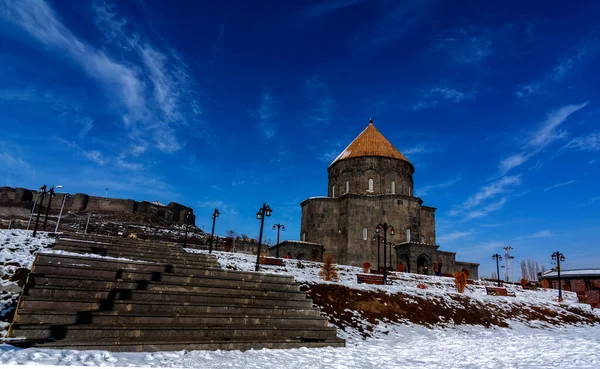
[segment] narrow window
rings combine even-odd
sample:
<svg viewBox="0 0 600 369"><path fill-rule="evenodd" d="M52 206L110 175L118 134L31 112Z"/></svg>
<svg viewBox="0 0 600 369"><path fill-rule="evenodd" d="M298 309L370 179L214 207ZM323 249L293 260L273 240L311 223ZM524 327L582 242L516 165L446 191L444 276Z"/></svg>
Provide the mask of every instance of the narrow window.
<svg viewBox="0 0 600 369"><path fill-rule="evenodd" d="M346 193L349 193L349 181L346 181Z"/></svg>
<svg viewBox="0 0 600 369"><path fill-rule="evenodd" d="M335 197L335 185L333 185L332 188L332 197Z"/></svg>
<svg viewBox="0 0 600 369"><path fill-rule="evenodd" d="M303 232L302 237L302 241L306 241L306 234L307 233Z"/></svg>
<svg viewBox="0 0 600 369"><path fill-rule="evenodd" d="M366 227L364 228L363 229L363 240L365 240L366 241L368 237L368 231Z"/></svg>
<svg viewBox="0 0 600 369"><path fill-rule="evenodd" d="M391 193L394 194L396 193L396 185L395 181L392 181L391 184Z"/></svg>
<svg viewBox="0 0 600 369"><path fill-rule="evenodd" d="M411 234L410 229L406 229L406 238L407 242L410 242L411 240Z"/></svg>
<svg viewBox="0 0 600 369"><path fill-rule="evenodd" d="M368 192L373 192L373 179L369 179L369 183Z"/></svg>
<svg viewBox="0 0 600 369"><path fill-rule="evenodd" d="M424 236L420 236L420 241L421 243L425 243L425 237Z"/></svg>
<svg viewBox="0 0 600 369"><path fill-rule="evenodd" d="M412 196L411 189L410 185L408 188L408 195L411 196Z"/></svg>

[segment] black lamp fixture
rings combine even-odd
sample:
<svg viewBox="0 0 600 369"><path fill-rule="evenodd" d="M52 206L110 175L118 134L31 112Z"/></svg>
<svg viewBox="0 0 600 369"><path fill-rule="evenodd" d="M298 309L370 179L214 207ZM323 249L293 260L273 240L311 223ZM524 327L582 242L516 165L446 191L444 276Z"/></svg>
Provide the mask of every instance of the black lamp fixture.
<svg viewBox="0 0 600 369"><path fill-rule="evenodd" d="M219 217L220 213L219 213L218 209L215 208L213 213L212 216L212 227L210 243L209 249L209 253L212 253L213 245L214 233L216 218Z"/></svg>
<svg viewBox="0 0 600 369"><path fill-rule="evenodd" d="M561 274L560 261L564 262L565 261L565 257L561 252L557 251L552 254L552 260L557 262L558 283L559 296L558 301L561 302L562 300L562 293L561 278Z"/></svg>
<svg viewBox="0 0 600 369"><path fill-rule="evenodd" d="M46 192L46 186L45 184L39 189L41 193L42 194L41 199L38 205L38 211L35 224L33 233L33 237L36 237L38 228L41 210Z"/></svg>
<svg viewBox="0 0 600 369"><path fill-rule="evenodd" d="M393 227L394 226L388 225L386 221L385 223L381 224L381 223L377 225L376 229L376 233L379 234L382 230L383 232L384 243L383 252L383 281L384 285L387 284L387 269L386 265L387 263L386 256L386 252L387 238L388 230L391 236L395 235L395 231Z"/></svg>
<svg viewBox="0 0 600 369"><path fill-rule="evenodd" d="M280 230L283 231L285 231L285 226L282 224L278 224L280 223L273 225L272 229L274 230L277 229L277 236L276 253L276 257L279 258L279 252L280 234Z"/></svg>
<svg viewBox="0 0 600 369"><path fill-rule="evenodd" d="M497 267L497 284L499 288L501 284L500 280L499 265L499 261L502 260L502 256L501 255L496 253L492 256L495 261L496 259Z"/></svg>
<svg viewBox="0 0 600 369"><path fill-rule="evenodd" d="M257 258L255 267L255 271L259 272L260 258L261 246L263 230L264 226L264 218L267 216L271 216L272 211L270 207L265 203L263 203L263 205L258 211L256 215L257 219L261 221L260 226L258 245L257 254Z"/></svg>

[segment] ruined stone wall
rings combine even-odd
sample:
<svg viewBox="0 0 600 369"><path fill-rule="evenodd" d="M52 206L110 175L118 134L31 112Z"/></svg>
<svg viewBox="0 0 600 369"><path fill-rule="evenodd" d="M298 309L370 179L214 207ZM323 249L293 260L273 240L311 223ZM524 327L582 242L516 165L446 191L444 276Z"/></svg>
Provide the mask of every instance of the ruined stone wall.
<svg viewBox="0 0 600 369"><path fill-rule="evenodd" d="M195 217L191 208L172 202L165 207L155 205L145 201L141 203L131 199L120 199L91 196L81 193L68 196L64 193L55 193L51 202L47 192L41 205L42 213L50 206L50 212L58 216L63 200L65 200L63 213L73 212L78 213L85 212L119 214L126 215L142 215L152 218L162 219L175 223L184 224L187 214L190 214L188 220L190 225L195 225ZM37 191L21 188L1 187L0 192L0 217L28 217L35 201L40 205L41 195Z"/></svg>
<svg viewBox="0 0 600 369"><path fill-rule="evenodd" d="M392 182L395 182L394 188L395 194L412 195L412 190L414 189L413 178L414 169L411 164L401 160L381 157L359 157L338 161L328 168L329 183L328 184L328 197L339 197L347 193L354 194L392 194ZM369 179L373 179L373 192L369 192ZM346 182L348 182L348 191L346 191ZM335 196L332 191L335 185Z"/></svg>

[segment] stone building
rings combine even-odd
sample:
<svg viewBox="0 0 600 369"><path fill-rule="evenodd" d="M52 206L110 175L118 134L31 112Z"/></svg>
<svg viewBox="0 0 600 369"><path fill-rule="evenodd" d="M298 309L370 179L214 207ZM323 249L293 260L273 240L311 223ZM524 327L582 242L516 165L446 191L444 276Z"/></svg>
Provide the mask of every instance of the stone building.
<svg viewBox="0 0 600 369"><path fill-rule="evenodd" d="M433 274L433 263L441 261L444 275L462 269L468 269L472 278L478 278L478 263L456 262L454 252L441 251L436 243L435 216L436 208L423 205L423 200L413 195L414 186L413 177L415 169L408 159L401 153L376 129L371 119L366 129L328 166L328 197L311 197L302 202L301 241L323 245L323 255L332 254L335 263L360 266L367 261L375 268L378 263L378 242L374 235L378 224L386 223L395 229L393 237L388 231L387 241L392 243L391 261L393 268L402 262L407 272ZM381 267L383 265L383 249L379 251ZM383 233L379 242L383 248Z"/></svg>

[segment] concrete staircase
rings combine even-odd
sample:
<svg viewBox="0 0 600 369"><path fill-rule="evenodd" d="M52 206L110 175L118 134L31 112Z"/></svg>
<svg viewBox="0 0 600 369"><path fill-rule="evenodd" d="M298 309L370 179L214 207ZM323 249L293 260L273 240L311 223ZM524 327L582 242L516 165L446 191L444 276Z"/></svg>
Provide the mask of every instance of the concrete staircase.
<svg viewBox="0 0 600 369"><path fill-rule="evenodd" d="M219 269L215 255L187 253L178 245L99 236L68 234L57 240L54 249L68 252L38 254L20 298L14 319L7 337L26 339L16 345L67 349L102 349L114 351L149 351L239 349L283 348L345 346L345 341L336 337L336 329L328 326L327 321L290 276L235 271Z"/></svg>

